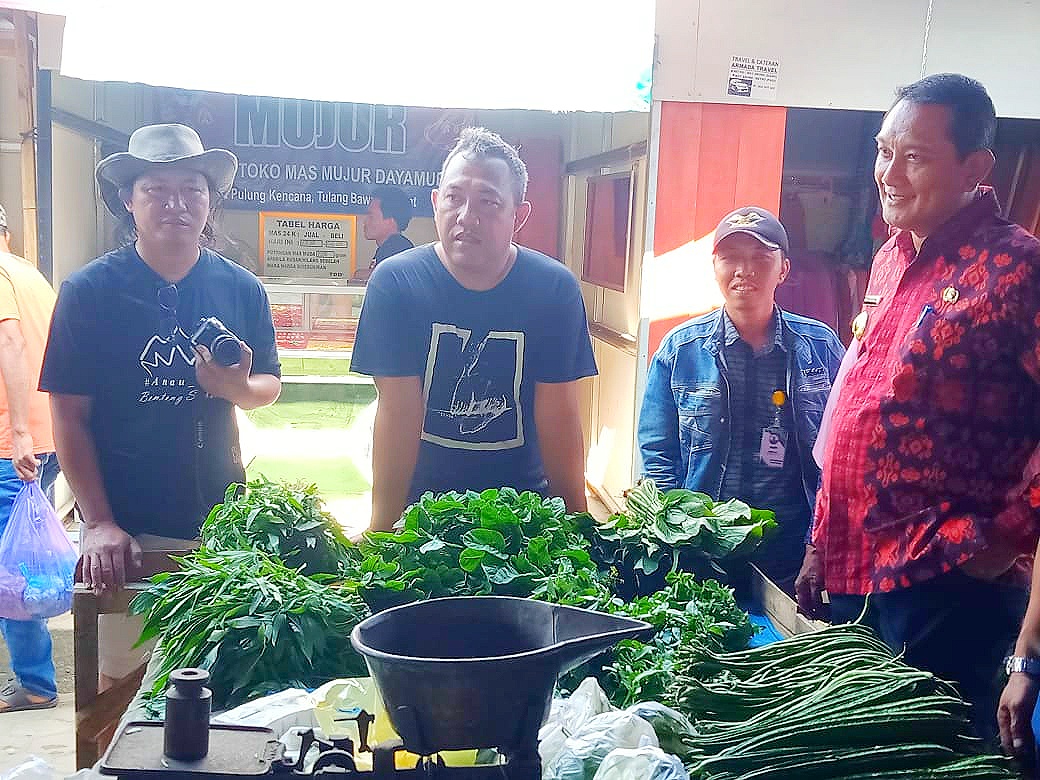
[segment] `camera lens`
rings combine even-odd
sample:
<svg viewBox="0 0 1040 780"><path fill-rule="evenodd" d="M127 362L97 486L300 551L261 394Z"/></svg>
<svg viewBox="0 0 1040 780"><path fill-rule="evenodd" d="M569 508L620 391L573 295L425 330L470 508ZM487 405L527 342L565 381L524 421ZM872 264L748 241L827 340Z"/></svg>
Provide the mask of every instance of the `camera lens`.
<svg viewBox="0 0 1040 780"><path fill-rule="evenodd" d="M222 366L229 366L237 364L241 358L241 348L239 342L234 337L222 334L215 337L210 348L210 351L215 361Z"/></svg>

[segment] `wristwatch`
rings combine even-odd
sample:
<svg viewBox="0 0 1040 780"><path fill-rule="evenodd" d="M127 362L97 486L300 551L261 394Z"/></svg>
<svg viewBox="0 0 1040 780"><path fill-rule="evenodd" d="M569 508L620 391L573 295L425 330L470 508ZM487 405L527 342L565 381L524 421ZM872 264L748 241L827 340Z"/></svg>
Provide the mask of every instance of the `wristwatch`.
<svg viewBox="0 0 1040 780"><path fill-rule="evenodd" d="M1024 673L1032 677L1040 677L1040 658L1015 656L1007 656L1005 659L1005 671L1008 676L1014 673Z"/></svg>

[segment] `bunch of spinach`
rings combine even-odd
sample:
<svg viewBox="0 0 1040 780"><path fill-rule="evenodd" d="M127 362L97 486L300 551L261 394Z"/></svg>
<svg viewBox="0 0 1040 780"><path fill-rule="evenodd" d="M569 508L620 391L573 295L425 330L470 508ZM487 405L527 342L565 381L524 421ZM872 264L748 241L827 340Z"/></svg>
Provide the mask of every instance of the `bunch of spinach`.
<svg viewBox="0 0 1040 780"><path fill-rule="evenodd" d="M407 509L393 532L367 532L353 551L346 576L373 610L421 599L466 595L502 595L530 597L571 605L592 606L609 598L609 576L598 570L589 553L587 538L595 521L587 514L568 515L563 500L504 487L479 492L427 494Z"/></svg>
<svg viewBox="0 0 1040 780"><path fill-rule="evenodd" d="M245 486L233 485L228 488L224 502L213 507L202 527L201 534L203 545L212 550L262 550L279 559L289 568L301 568L305 575L341 573L346 561L349 543L338 522L325 510L315 485L286 485L261 477L248 482Z"/></svg>
<svg viewBox="0 0 1040 780"><path fill-rule="evenodd" d="M679 568L695 572L702 577L725 574L717 561L748 556L777 528L773 511L755 509L736 499L716 503L708 495L683 489L673 489L663 493L652 480L644 479L626 493L626 511L614 515L605 523L597 527L592 548L602 566L616 566L622 581L620 593L624 596L652 593L664 585L664 572Z"/></svg>
<svg viewBox="0 0 1040 780"><path fill-rule="evenodd" d="M275 558L259 550L212 550L204 547L178 560L181 570L154 575L151 586L135 598L129 611L145 616L141 642L158 636L161 661L153 686L145 695L153 707L161 706L170 671L183 667L201 667L210 670L214 708L235 706L254 697L291 686L314 687L334 678L366 675L365 661L351 647L349 636L354 626L370 614L364 604L345 588L328 583L329 576L308 577L288 568Z"/></svg>
<svg viewBox="0 0 1040 780"><path fill-rule="evenodd" d="M667 575L667 585L663 590L629 601L614 597L599 607L604 611L649 622L658 630L649 641L623 640L613 649L611 662L601 668L587 667L564 681L564 686L578 682L585 674L594 673L615 706L625 708L637 702L660 701L672 679L676 650L681 647L703 647L720 653L744 649L756 631L747 614L738 608L731 589L714 580L697 581L692 573L672 572Z"/></svg>

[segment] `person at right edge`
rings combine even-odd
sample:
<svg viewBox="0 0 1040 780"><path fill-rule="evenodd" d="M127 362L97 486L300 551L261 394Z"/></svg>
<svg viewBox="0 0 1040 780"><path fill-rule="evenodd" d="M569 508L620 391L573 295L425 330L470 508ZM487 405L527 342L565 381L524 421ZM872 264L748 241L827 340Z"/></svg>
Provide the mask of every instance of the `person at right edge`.
<svg viewBox="0 0 1040 780"><path fill-rule="evenodd" d="M936 74L900 89L878 132L875 174L884 219L895 232L875 257L863 310L854 326L857 351L838 392L824 448L822 475L812 536L799 577L799 602L811 614L826 587L835 620L855 619L867 593L886 643L910 664L953 682L970 705L973 728L983 739L996 737L996 711L1004 656L1012 644L1025 607L1028 561L1037 545L1040 475L1026 468L1040 438L1040 240L1003 218L993 189L981 185L993 169L996 120L993 103L981 83L959 74Z"/></svg>

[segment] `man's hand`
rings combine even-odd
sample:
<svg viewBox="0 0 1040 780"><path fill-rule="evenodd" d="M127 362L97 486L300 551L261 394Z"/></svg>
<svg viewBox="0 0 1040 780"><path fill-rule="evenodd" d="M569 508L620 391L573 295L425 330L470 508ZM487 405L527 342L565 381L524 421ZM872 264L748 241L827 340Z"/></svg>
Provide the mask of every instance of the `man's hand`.
<svg viewBox="0 0 1040 780"><path fill-rule="evenodd" d="M195 364L198 383L209 395L222 398L236 405L249 393L249 381L253 354L248 345L240 340L241 360L233 366L223 366L216 362L207 348L200 345L194 347L197 358Z"/></svg>
<svg viewBox="0 0 1040 780"><path fill-rule="evenodd" d="M36 479L39 464L33 452L34 445L31 435L26 431L12 433L12 465L19 478L27 482Z"/></svg>
<svg viewBox="0 0 1040 780"><path fill-rule="evenodd" d="M808 543L800 572L795 581L795 585L799 609L810 618L816 618L822 611L822 593L825 588L822 560L815 546Z"/></svg>
<svg viewBox="0 0 1040 780"><path fill-rule="evenodd" d="M1011 674L1001 696L996 716L999 728L1001 744L1005 753L1021 758L1029 756L1032 750L1033 740L1031 721L1040 686L1040 682L1025 673L1018 672Z"/></svg>
<svg viewBox="0 0 1040 780"><path fill-rule="evenodd" d="M106 522L93 525L85 525L82 535L80 560L78 565L80 577L85 585L96 593L109 589L121 587L127 580L128 565L134 569L139 568L142 562L142 552L139 543L114 523Z"/></svg>

